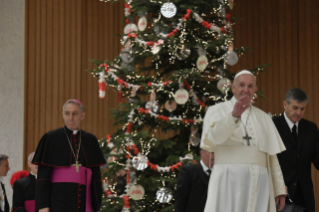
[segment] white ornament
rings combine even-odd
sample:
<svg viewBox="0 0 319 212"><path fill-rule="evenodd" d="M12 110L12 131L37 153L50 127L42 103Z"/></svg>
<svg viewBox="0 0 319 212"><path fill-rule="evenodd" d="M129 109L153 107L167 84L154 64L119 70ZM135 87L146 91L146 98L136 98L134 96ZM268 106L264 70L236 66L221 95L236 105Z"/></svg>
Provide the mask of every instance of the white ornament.
<svg viewBox="0 0 319 212"><path fill-rule="evenodd" d="M176 15L177 9L175 5L171 2L166 2L168 3L164 3L161 8L161 13L164 17L169 18L171 18Z"/></svg>
<svg viewBox="0 0 319 212"><path fill-rule="evenodd" d="M224 94L227 93L225 92L230 90L231 81L227 78L223 78L219 80L217 84L217 88Z"/></svg>
<svg viewBox="0 0 319 212"><path fill-rule="evenodd" d="M140 31L144 31L146 29L147 25L147 20L145 16L143 17L141 17L138 22L138 28Z"/></svg>
<svg viewBox="0 0 319 212"><path fill-rule="evenodd" d="M176 109L177 105L175 101L173 100L167 100L165 104L165 109L169 111L170 112L174 111Z"/></svg>
<svg viewBox="0 0 319 212"><path fill-rule="evenodd" d="M124 34L127 34L133 32L133 31L137 31L137 26L133 23L129 23L131 24L127 24L124 29Z"/></svg>
<svg viewBox="0 0 319 212"><path fill-rule="evenodd" d="M158 53L161 49L161 47L159 45L163 44L165 42L163 40L159 40L153 45L152 50L152 52L154 55Z"/></svg>
<svg viewBox="0 0 319 212"><path fill-rule="evenodd" d="M144 188L140 185L136 184L138 185L134 185L130 188L129 192L129 196L134 200L139 200L143 198L145 194L145 192Z"/></svg>
<svg viewBox="0 0 319 212"><path fill-rule="evenodd" d="M189 93L184 89L180 89L176 91L174 98L177 104L184 104L188 101L189 95Z"/></svg>
<svg viewBox="0 0 319 212"><path fill-rule="evenodd" d="M168 203L172 200L173 194L172 196L172 191L170 189L166 187L163 187L158 190L157 189L156 195L156 199L161 203Z"/></svg>
<svg viewBox="0 0 319 212"><path fill-rule="evenodd" d="M198 69L202 71L205 70L208 64L208 60L206 56L204 55L200 56L197 60L196 65Z"/></svg>

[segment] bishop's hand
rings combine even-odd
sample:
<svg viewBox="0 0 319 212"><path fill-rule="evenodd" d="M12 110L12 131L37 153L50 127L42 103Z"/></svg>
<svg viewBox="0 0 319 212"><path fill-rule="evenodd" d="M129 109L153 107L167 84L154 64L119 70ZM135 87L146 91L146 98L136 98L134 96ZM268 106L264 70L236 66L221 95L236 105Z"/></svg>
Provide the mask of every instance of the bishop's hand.
<svg viewBox="0 0 319 212"><path fill-rule="evenodd" d="M239 99L234 106L232 113L232 116L238 118L239 118L246 109L249 108L250 104L245 104L245 102L247 102L249 98L248 96L243 96L240 98Z"/></svg>

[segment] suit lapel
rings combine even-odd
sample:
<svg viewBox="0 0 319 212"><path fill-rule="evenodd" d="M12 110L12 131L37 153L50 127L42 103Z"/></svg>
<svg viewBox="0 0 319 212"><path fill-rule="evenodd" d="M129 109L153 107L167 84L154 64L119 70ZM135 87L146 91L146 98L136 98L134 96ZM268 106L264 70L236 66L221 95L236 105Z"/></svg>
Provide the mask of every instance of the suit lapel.
<svg viewBox="0 0 319 212"><path fill-rule="evenodd" d="M282 115L280 117L280 121L282 130L282 134L281 135L287 139L281 139L284 141L285 145L289 145L295 147L293 148L297 149L297 146L296 146L294 138L290 129L286 121L283 112ZM299 135L298 138L299 140ZM299 134L299 131L298 132ZM288 142L285 142L286 141Z"/></svg>
<svg viewBox="0 0 319 212"><path fill-rule="evenodd" d="M305 124L302 119L299 121L298 128L298 152L302 147L307 133L306 132L306 128Z"/></svg>

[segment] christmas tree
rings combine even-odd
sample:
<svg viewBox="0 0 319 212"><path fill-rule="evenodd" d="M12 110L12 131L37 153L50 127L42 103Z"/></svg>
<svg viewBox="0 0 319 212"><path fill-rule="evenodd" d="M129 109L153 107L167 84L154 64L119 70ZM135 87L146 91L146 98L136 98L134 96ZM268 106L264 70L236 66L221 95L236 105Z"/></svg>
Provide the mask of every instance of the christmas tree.
<svg viewBox="0 0 319 212"><path fill-rule="evenodd" d="M100 99L105 97L105 86L113 87L118 93L119 108L113 111L115 124L120 126L119 130L113 135L109 135L99 141L102 149L108 160L103 177L105 194L101 211L111 212L116 211L174 211L174 196L176 184L176 175L180 166L196 163L199 159L198 155L202 123L207 107L231 98L230 84L234 74L227 69L229 65L234 65L238 60L238 56L245 54L247 48L234 49L234 42L232 26L236 19L228 13L233 6L233 0L174 0L165 2L157 0L128 0L124 7L126 24L122 38L123 49L118 57L113 61L94 61L97 65L96 70L90 70L94 76L98 77ZM261 71L263 67L259 66L250 71L254 73Z"/></svg>

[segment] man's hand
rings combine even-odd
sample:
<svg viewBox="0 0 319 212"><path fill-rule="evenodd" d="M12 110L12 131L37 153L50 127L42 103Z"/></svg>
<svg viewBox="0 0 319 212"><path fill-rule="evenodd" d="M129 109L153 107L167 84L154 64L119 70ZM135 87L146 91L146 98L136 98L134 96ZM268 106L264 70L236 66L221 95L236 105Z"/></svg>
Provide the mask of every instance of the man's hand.
<svg viewBox="0 0 319 212"><path fill-rule="evenodd" d="M47 206L47 208L40 209L39 212L50 212L50 210Z"/></svg>
<svg viewBox="0 0 319 212"><path fill-rule="evenodd" d="M285 195L280 195L276 197L275 200L276 206L279 202L278 209L277 207L278 211L280 211L284 208L285 204Z"/></svg>
<svg viewBox="0 0 319 212"><path fill-rule="evenodd" d="M244 102L247 102L247 99L250 98L246 96L242 96L236 103L234 106L232 113L232 116L238 118L239 118L246 109L249 108L250 104L244 105Z"/></svg>

